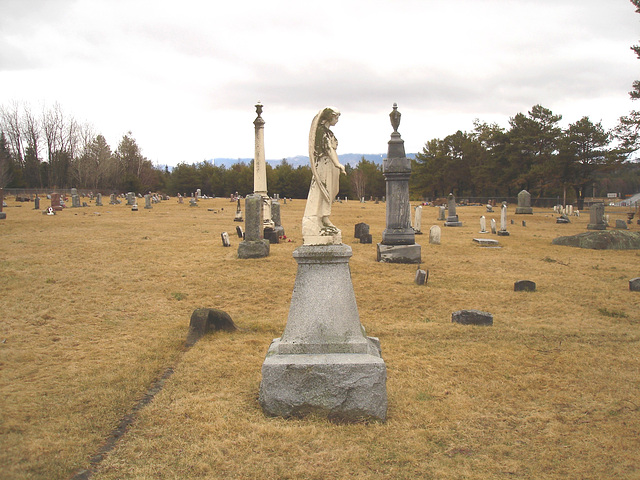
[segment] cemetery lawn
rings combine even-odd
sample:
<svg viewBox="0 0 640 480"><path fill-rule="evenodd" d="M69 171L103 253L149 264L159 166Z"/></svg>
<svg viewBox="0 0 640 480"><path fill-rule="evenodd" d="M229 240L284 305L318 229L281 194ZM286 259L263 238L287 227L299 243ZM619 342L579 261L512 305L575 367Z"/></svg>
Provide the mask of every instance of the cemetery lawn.
<svg viewBox="0 0 640 480"><path fill-rule="evenodd" d="M134 212L124 204L70 208L50 217L10 198L0 228L0 477L4 479L68 479L84 469L158 377L173 368L161 391L146 405L93 473L94 479L415 479L565 479L640 478L640 293L629 291L629 279L640 276L640 251L600 251L550 245L554 237L586 232L588 211L567 225L556 224L552 210L534 209L534 215L514 215L515 205L508 207L510 237L477 234L481 214L499 221L500 213L488 214L479 205L457 208L463 227L442 227L442 245L428 245L428 228L437 222L437 208L423 208L422 268L430 271L426 287L413 284L416 265L377 264L376 247L385 226L385 204L335 203L332 218L353 250L350 265L360 316L368 334L380 338L387 369L388 422L337 426L321 418L285 419L264 417L257 400L262 363L271 340L283 334L297 267L291 252L302 243L300 228L304 199L281 205L282 223L290 241L271 246L270 257L254 260L237 260L235 204L226 199L201 200L197 208L171 200ZM191 312L205 306L229 312L239 331L208 334L188 350L184 348ZM452 325L451 312L472 308L494 314L493 327ZM358 244L353 237L355 223L369 223L374 244ZM497 238L502 249L482 248L472 242L473 237ZM515 280L534 280L537 292L513 292ZM626 217L627 209L607 207L612 223ZM224 249L219 234L228 231L232 246Z"/></svg>

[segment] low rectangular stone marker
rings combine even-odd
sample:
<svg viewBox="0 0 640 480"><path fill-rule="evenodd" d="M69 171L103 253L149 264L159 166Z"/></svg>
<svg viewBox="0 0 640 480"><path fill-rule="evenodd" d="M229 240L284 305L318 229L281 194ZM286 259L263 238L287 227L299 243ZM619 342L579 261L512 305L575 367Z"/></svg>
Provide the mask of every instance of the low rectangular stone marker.
<svg viewBox="0 0 640 480"><path fill-rule="evenodd" d="M526 291L533 292L536 290L536 286L535 282L528 280L519 280L514 283L514 291Z"/></svg>
<svg viewBox="0 0 640 480"><path fill-rule="evenodd" d="M499 245L499 241L494 239L480 238L474 238L473 241L474 242L482 246L495 246Z"/></svg>
<svg viewBox="0 0 640 480"><path fill-rule="evenodd" d="M428 278L428 271L426 271L422 269L418 269L415 276L414 283L418 285L425 285Z"/></svg>
<svg viewBox="0 0 640 480"><path fill-rule="evenodd" d="M493 317L490 313L472 309L470 310L463 310L457 311L452 313L452 323L456 323L464 325L493 326Z"/></svg>

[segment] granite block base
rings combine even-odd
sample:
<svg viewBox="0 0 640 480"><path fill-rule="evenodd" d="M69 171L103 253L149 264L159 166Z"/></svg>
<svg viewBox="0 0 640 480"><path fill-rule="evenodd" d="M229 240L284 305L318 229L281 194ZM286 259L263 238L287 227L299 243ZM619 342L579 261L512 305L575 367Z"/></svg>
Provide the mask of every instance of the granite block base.
<svg viewBox="0 0 640 480"><path fill-rule="evenodd" d="M238 249L238 258L244 259L255 258L260 258L267 257L270 252L270 247L269 240L264 240L252 241L243 241L239 244Z"/></svg>
<svg viewBox="0 0 640 480"><path fill-rule="evenodd" d="M533 210L532 207L516 207L515 214L533 214Z"/></svg>
<svg viewBox="0 0 640 480"><path fill-rule="evenodd" d="M405 245L386 245L382 243L377 243L377 261L385 263L417 264L421 263L421 247L419 244Z"/></svg>
<svg viewBox="0 0 640 480"><path fill-rule="evenodd" d="M310 414L320 415L333 421L351 423L370 420L386 421L387 407L386 378L386 367L382 358L374 354L277 354L279 339L275 339L270 348L262 367L262 380L260 385L259 402L265 414L269 416L292 417L299 417Z"/></svg>

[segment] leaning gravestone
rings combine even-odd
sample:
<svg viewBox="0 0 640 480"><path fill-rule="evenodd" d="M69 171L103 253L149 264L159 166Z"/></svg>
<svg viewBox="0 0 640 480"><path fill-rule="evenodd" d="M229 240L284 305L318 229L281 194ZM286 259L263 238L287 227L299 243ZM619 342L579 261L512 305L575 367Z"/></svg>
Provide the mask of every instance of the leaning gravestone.
<svg viewBox="0 0 640 480"><path fill-rule="evenodd" d="M236 225L236 230L237 236L241 239L245 238L244 237L244 235L242 227L238 225L237 227Z"/></svg>
<svg viewBox="0 0 640 480"><path fill-rule="evenodd" d="M456 202L455 197L451 192L448 197L448 214L446 222L445 221L444 226L453 227L458 227L462 226L462 222L460 222L456 213Z"/></svg>
<svg viewBox="0 0 640 480"><path fill-rule="evenodd" d="M245 196L245 228L244 241L240 242L238 249L238 258L244 259L257 258L262 258L268 256L270 252L270 246L269 241L264 239L263 234L263 217L262 196L259 194Z"/></svg>
<svg viewBox="0 0 640 480"><path fill-rule="evenodd" d="M221 234L221 238L223 247L229 247L231 246L229 237L228 232L222 232Z"/></svg>
<svg viewBox="0 0 640 480"><path fill-rule="evenodd" d="M490 223L491 227L491 232L492 234L496 234L497 232L497 227L496 220L492 218Z"/></svg>
<svg viewBox="0 0 640 480"><path fill-rule="evenodd" d="M383 173L386 185L386 227L382 234L382 242L377 244L377 261L384 263L393 263L412 264L421 262L421 246L415 242L415 230L410 226L411 216L409 197L409 180L411 173L411 160L405 155L404 141L398 131L401 114L397 110L397 106L394 102L393 109L390 115L393 131L389 140L387 157L383 161Z"/></svg>
<svg viewBox="0 0 640 480"><path fill-rule="evenodd" d="M441 243L441 229L438 225L434 225L430 228L429 237L429 243L431 244L440 245Z"/></svg>
<svg viewBox="0 0 640 480"><path fill-rule="evenodd" d="M529 192L523 189L518 195L518 204L516 208L515 214L534 214L531 206L531 196Z"/></svg>
<svg viewBox="0 0 640 480"><path fill-rule="evenodd" d="M428 271L418 268L420 269L417 269L414 281L415 284L420 285L425 285L427 281L428 277Z"/></svg>
<svg viewBox="0 0 640 480"><path fill-rule="evenodd" d="M386 365L381 357L379 340L365 335L359 316L349 266L349 259L352 255L352 247L342 244L341 231L330 223L328 215L338 185L324 185L315 169L316 165L321 169L321 173L329 177L339 169L330 161L323 160L336 157L335 142L326 142L327 137L334 138L329 127L337 122L338 112L328 106L319 112L312 122L309 138L310 161L313 175L302 224L303 244L292 253L298 265L286 327L281 337L273 340L263 363L259 397L259 402L265 414L270 416L293 417L309 414L325 416L336 422L354 422L371 419L385 421L387 408L386 379ZM324 195L321 185L325 187L329 195Z"/></svg>
<svg viewBox="0 0 640 480"><path fill-rule="evenodd" d="M599 203L590 206L590 221L588 225L587 224L587 229L592 230L606 230L607 226L605 220L605 209L604 204Z"/></svg>
<svg viewBox="0 0 640 480"><path fill-rule="evenodd" d="M186 346L193 346L199 338L211 331L225 331L229 332L238 330L228 313L221 310L209 308L201 308L196 310L192 313L186 344Z"/></svg>
<svg viewBox="0 0 640 480"><path fill-rule="evenodd" d="M630 280L629 281L629 290L632 291L636 292L640 292L640 277L637 277Z"/></svg>

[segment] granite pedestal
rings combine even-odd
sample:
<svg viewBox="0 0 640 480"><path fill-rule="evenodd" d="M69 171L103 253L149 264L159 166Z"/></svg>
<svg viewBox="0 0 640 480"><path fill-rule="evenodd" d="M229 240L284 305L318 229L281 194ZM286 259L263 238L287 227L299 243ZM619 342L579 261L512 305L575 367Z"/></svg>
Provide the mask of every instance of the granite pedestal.
<svg viewBox="0 0 640 480"><path fill-rule="evenodd" d="M287 324L282 337L273 340L263 364L259 400L266 415L287 417L317 414L339 422L356 422L369 419L385 421L387 406L386 383L386 367L380 353L379 340L367 336L360 322L348 263L352 253L351 246L340 245L303 245L292 253L298 264Z"/></svg>

